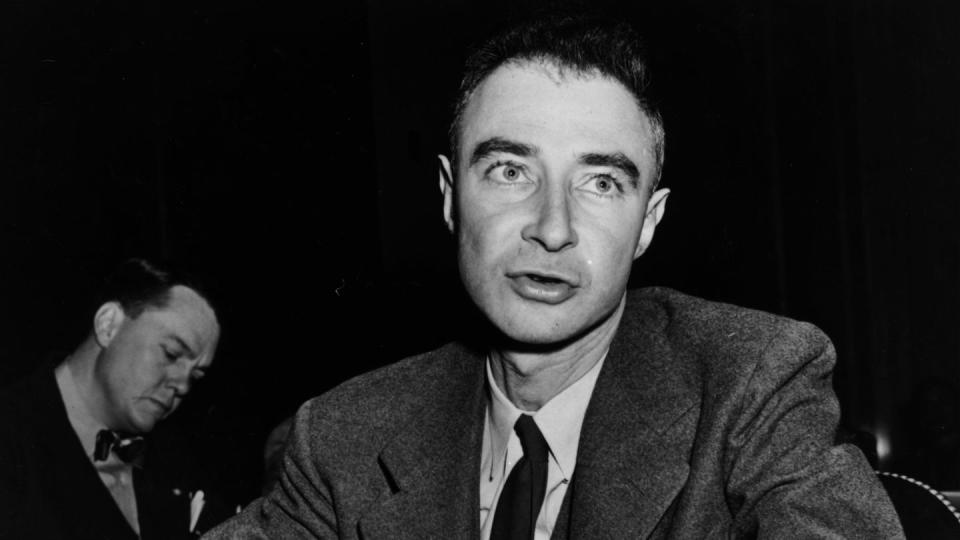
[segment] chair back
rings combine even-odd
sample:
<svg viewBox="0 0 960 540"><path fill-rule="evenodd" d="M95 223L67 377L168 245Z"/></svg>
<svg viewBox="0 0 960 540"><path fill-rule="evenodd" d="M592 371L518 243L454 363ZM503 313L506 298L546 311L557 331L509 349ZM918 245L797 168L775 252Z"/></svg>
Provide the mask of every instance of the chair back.
<svg viewBox="0 0 960 540"><path fill-rule="evenodd" d="M960 513L943 494L918 480L899 474L878 471L877 475L889 496L898 515L908 540L921 540L960 539Z"/></svg>

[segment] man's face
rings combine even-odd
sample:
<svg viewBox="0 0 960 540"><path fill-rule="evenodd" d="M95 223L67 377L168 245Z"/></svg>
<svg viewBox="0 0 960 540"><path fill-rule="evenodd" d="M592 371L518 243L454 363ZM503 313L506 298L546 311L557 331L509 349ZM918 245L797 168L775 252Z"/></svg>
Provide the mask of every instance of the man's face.
<svg viewBox="0 0 960 540"><path fill-rule="evenodd" d="M628 90L615 80L604 77L566 72L562 77L553 65L531 62L501 66L478 86L463 113L455 183L445 163L441 178L447 224L458 236L460 273L469 294L482 311L508 337L527 344L552 344L576 339L609 320L623 298L632 263L647 248L664 207L667 190L648 193L654 169L651 125Z"/></svg>
<svg viewBox="0 0 960 540"><path fill-rule="evenodd" d="M187 287L176 286L171 289L169 304L162 308L148 308L135 319L128 318L117 303L106 303L98 312L95 321L96 337L102 348L96 369L95 377L102 395L103 414L109 428L142 434L151 431L156 423L171 414L180 404L194 382L203 376L212 363L219 335L219 326L214 312L203 298Z"/></svg>

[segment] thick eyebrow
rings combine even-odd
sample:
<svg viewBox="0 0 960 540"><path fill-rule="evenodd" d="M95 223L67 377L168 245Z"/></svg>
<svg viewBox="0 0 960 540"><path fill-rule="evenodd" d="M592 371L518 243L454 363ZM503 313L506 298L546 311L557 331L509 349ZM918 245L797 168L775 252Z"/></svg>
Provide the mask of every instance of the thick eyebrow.
<svg viewBox="0 0 960 540"><path fill-rule="evenodd" d="M470 156L469 165L472 166L481 160L495 153L505 153L523 157L539 154L539 149L535 146L498 137L493 137L477 144Z"/></svg>
<svg viewBox="0 0 960 540"><path fill-rule="evenodd" d="M596 153L592 153L582 154L578 160L581 164L593 166L605 166L618 168L629 177L632 187L637 188L640 176L639 169L633 161L620 151L612 154Z"/></svg>

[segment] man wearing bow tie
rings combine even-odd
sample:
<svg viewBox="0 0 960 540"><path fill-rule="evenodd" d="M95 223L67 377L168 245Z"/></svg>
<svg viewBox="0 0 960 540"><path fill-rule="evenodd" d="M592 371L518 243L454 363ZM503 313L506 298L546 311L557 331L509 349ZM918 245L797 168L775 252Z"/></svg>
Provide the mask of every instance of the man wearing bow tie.
<svg viewBox="0 0 960 540"><path fill-rule="evenodd" d="M0 538L103 538L118 539L190 537L190 498L197 495L172 481L183 470L165 471L144 452L145 436L177 409L186 395L211 366L219 337L218 318L205 296L181 276L143 260L130 260L121 265L107 281L101 306L95 311L89 336L60 364L46 368L5 390L0 399L0 428L4 432L0 447Z"/></svg>
<svg viewBox="0 0 960 540"><path fill-rule="evenodd" d="M361 376L308 403L298 413L279 482L271 493L210 535L214 538L453 538L537 540L552 538L901 538L903 533L886 495L858 449L833 444L840 410L829 382L835 355L827 338L813 326L764 313L705 301L663 288L626 291L631 266L649 247L666 208L668 190L658 185L664 152L664 130L658 113L646 97L645 65L634 32L623 24L572 18L556 18L522 25L488 41L468 59L451 129L451 155L439 159L445 223L458 242L459 271L466 291L483 316L483 330L462 341Z"/></svg>

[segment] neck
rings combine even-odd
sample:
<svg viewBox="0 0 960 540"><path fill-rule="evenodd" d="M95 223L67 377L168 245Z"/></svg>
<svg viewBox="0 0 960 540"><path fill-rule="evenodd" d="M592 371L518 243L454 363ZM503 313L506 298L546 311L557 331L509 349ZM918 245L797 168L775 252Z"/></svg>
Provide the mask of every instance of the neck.
<svg viewBox="0 0 960 540"><path fill-rule="evenodd" d="M90 337L81 344L64 362L67 374L73 381L80 401L79 405L83 408L86 415L106 427L114 430L110 417L104 413L108 408L103 399L104 394L99 385L96 375L97 359L101 349L94 339Z"/></svg>
<svg viewBox="0 0 960 540"><path fill-rule="evenodd" d="M621 319L625 303L625 296L611 315L600 324L582 336L561 347L541 350L519 349L503 347L491 351L491 370L496 384L517 408L530 412L537 411L554 397L589 372L606 354Z"/></svg>

